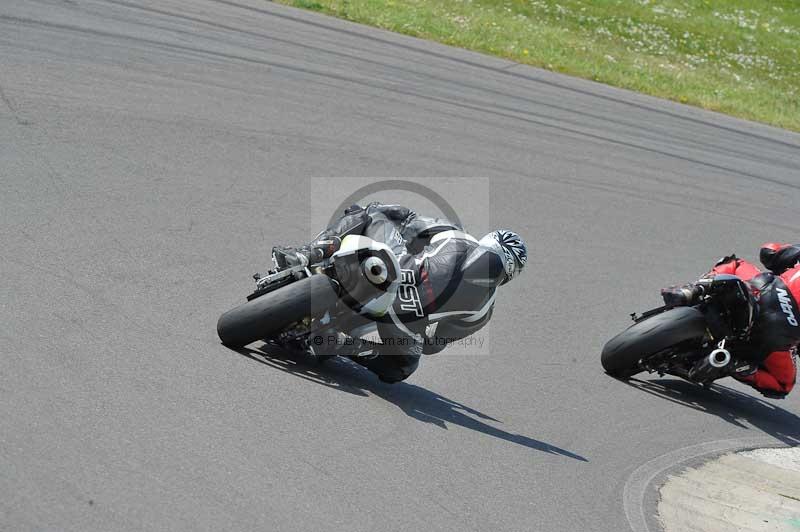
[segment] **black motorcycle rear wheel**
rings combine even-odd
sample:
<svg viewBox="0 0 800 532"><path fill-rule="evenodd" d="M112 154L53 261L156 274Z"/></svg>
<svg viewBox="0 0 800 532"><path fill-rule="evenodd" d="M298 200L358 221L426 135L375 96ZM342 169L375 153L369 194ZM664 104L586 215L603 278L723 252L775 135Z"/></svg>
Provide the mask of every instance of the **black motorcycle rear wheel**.
<svg viewBox="0 0 800 532"><path fill-rule="evenodd" d="M628 378L643 370L640 361L680 343L696 340L699 345L705 335L706 327L706 319L700 311L693 307L677 307L646 319L633 325L607 342L602 350L601 363L607 373L617 378Z"/></svg>
<svg viewBox="0 0 800 532"><path fill-rule="evenodd" d="M218 336L224 345L231 347L241 347L257 340L275 337L293 323L308 317L320 317L327 310L334 305L338 298L336 284L326 275L318 274L295 282L256 298L221 315L217 325Z"/></svg>

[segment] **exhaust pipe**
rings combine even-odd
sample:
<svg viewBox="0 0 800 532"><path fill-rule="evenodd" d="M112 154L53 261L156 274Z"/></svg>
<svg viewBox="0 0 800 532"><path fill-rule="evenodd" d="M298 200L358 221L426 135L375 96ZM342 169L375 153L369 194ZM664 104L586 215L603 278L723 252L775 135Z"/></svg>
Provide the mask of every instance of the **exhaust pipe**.
<svg viewBox="0 0 800 532"><path fill-rule="evenodd" d="M369 282L374 285L378 286L386 282L389 276L389 272L386 263L376 256L371 256L364 260L362 264L363 271Z"/></svg>
<svg viewBox="0 0 800 532"><path fill-rule="evenodd" d="M708 362L712 367L717 368L722 368L726 366L730 363L732 357L730 353L727 349L719 348L712 351L708 356Z"/></svg>

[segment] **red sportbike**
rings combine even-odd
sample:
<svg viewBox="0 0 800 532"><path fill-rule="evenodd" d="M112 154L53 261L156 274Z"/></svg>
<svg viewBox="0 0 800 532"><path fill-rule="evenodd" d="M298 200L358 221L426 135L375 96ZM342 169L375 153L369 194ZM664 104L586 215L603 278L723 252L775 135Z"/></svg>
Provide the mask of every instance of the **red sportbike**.
<svg viewBox="0 0 800 532"><path fill-rule="evenodd" d="M800 316L796 303L783 280L765 271L746 282L734 275L722 274L698 281L702 295L689 306L663 306L632 317L634 324L607 342L602 351L601 362L607 373L617 378L627 378L644 371L677 376L696 383L707 384L727 376L742 376L750 374L756 370L759 353L793 349L798 340L797 320Z"/></svg>

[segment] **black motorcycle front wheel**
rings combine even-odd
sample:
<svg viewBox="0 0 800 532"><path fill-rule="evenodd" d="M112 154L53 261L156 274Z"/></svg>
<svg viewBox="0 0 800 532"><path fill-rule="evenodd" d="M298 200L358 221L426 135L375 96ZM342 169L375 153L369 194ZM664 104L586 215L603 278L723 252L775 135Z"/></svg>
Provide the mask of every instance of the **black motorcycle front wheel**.
<svg viewBox="0 0 800 532"><path fill-rule="evenodd" d="M223 344L229 347L242 347L257 340L273 338L283 331L290 325L307 317L320 317L337 302L338 296L335 282L325 275L320 274L305 278L251 300L221 315L217 325L218 335Z"/></svg>
<svg viewBox="0 0 800 532"><path fill-rule="evenodd" d="M706 319L698 309L693 307L677 307L646 319L633 325L610 340L604 346L601 357L602 366L609 375L620 378L628 378L643 370L640 361L678 344L694 340L701 343L706 331Z"/></svg>

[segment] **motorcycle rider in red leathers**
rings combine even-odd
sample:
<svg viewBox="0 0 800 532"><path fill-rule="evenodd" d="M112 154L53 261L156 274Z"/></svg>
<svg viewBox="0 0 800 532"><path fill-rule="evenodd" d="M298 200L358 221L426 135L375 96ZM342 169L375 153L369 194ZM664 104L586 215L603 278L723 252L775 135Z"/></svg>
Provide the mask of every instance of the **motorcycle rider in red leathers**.
<svg viewBox="0 0 800 532"><path fill-rule="evenodd" d="M753 328L754 339L750 359L754 367L749 373L733 375L736 379L753 387L769 398L785 398L796 382L796 366L797 346L800 342L800 314L797 303L800 299L800 246L777 243L767 243L762 246L759 259L770 272L762 272L758 267L733 255L721 259L704 278L711 278L722 274L735 275L745 282L758 305ZM701 284L690 284L683 286L673 286L662 290L662 296L666 304L671 306L688 305L704 292Z"/></svg>

